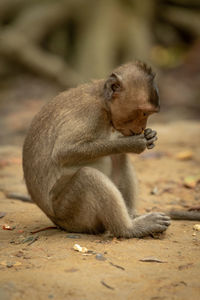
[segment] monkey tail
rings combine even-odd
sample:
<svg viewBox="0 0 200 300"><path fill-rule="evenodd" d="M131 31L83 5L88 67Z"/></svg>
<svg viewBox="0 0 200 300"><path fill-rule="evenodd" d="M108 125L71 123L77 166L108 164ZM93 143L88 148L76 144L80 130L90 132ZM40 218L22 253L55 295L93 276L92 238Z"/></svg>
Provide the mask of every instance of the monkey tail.
<svg viewBox="0 0 200 300"><path fill-rule="evenodd" d="M9 193L5 194L7 198L11 199L20 200L24 202L26 202L33 203L33 202L30 196L27 196L16 193Z"/></svg>
<svg viewBox="0 0 200 300"><path fill-rule="evenodd" d="M200 211L196 210L190 211L183 211L173 210L167 213L171 218L173 220L187 220L200 221Z"/></svg>

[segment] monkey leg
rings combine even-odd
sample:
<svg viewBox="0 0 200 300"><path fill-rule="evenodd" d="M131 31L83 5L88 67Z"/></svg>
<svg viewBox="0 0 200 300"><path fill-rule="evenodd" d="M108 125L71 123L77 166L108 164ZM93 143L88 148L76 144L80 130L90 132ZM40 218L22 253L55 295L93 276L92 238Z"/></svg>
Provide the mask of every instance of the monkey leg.
<svg viewBox="0 0 200 300"><path fill-rule="evenodd" d="M53 197L54 221L56 224L68 231L75 232L80 232L97 233L108 229L114 236L129 237L141 237L156 232L162 232L168 228L170 218L160 213L153 213L136 218L132 220L129 215L123 198L120 192L107 176L95 169L88 167L84 167L78 170L70 181ZM58 186L54 188L58 192Z"/></svg>
<svg viewBox="0 0 200 300"><path fill-rule="evenodd" d="M136 204L138 188L137 175L136 177L135 171L129 158L127 154L120 154L116 155L112 155L112 162L113 166L112 175L112 180L115 184L122 194L129 213L132 217L136 215L135 208L136 210Z"/></svg>
<svg viewBox="0 0 200 300"><path fill-rule="evenodd" d="M75 232L81 232L96 233L108 230L116 236L130 236L130 232L132 223L122 196L120 192L107 176L94 168L84 167L79 169L69 182L62 187L58 194L58 187L54 187L57 195L53 195L53 207L55 215L54 222L68 231ZM62 180L64 183L64 178Z"/></svg>

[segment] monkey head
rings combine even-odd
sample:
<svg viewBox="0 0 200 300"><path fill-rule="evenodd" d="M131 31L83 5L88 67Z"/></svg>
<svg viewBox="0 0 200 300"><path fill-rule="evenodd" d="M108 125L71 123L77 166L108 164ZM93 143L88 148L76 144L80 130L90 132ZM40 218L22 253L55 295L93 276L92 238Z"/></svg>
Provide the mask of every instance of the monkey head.
<svg viewBox="0 0 200 300"><path fill-rule="evenodd" d="M134 63L129 63L118 68L114 71L106 81L104 85L104 97L111 115L112 124L116 130L120 131L123 135L128 136L141 133L146 127L147 119L151 114L159 111L160 107L158 92L158 90L154 82L155 75L152 71L146 64L138 61Z"/></svg>

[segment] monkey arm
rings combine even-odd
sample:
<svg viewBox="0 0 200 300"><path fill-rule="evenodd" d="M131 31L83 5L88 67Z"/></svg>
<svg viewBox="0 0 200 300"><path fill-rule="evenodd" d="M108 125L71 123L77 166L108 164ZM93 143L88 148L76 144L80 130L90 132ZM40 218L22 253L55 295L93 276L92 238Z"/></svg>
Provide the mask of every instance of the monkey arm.
<svg viewBox="0 0 200 300"><path fill-rule="evenodd" d="M62 165L67 164L74 165L72 164L92 160L100 157L107 156L112 154L129 153L140 153L145 150L147 145L147 141L143 134L135 136L129 136L117 138L113 140L109 140L105 139L88 142L77 143L70 145L66 142L67 143L62 143L62 147L55 147L52 154L53 160L57 162Z"/></svg>

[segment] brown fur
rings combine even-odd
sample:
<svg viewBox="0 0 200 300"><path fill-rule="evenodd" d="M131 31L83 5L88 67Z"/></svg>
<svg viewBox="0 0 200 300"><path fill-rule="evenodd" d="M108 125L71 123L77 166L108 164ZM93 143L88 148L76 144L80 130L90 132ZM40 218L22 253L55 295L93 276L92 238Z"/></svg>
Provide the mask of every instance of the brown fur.
<svg viewBox="0 0 200 300"><path fill-rule="evenodd" d="M71 89L61 94L44 106L34 119L25 140L23 151L23 165L26 184L31 197L53 222L66 230L76 232L101 232L108 229L116 236L132 237L137 236L144 236L156 232L163 232L170 224L169 218L161 213L152 213L135 218L135 205L137 184L132 166L126 153L140 153L147 148L153 148L156 138L156 132L150 129L145 130L147 118L150 114L159 110L159 103L157 90L154 83L154 76L151 71L146 65L137 62L124 65L115 70L107 80L100 80Z"/></svg>

